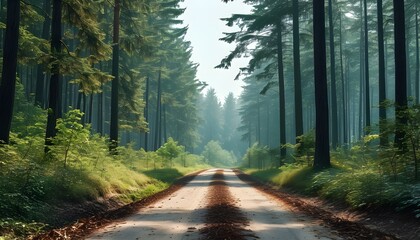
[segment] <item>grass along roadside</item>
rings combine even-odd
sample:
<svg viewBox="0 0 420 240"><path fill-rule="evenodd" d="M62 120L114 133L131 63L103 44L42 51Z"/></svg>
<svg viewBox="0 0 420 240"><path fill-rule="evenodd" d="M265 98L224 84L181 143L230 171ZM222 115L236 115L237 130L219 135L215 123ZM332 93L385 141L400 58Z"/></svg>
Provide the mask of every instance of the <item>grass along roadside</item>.
<svg viewBox="0 0 420 240"><path fill-rule="evenodd" d="M23 188L11 189L11 185L20 186L20 178L19 173L9 178L2 178L2 185L8 187L0 190L2 196L0 210L2 214L0 221L0 239L24 239L29 235L35 235L46 230L63 226L80 218L87 217L103 212L108 211L150 196L166 189L178 179L188 173L202 169L202 165L186 168L177 165L172 168L146 169L140 167L136 168L122 161L116 161L110 158L102 159L101 166L85 166L81 169L70 167L65 170L51 166L43 165L43 171L35 169L30 173L35 176L33 182L28 183L29 190ZM38 186L36 194L30 193Z"/></svg>
<svg viewBox="0 0 420 240"><path fill-rule="evenodd" d="M324 199L345 204L355 209L376 209L384 207L393 208L397 210L410 209L413 215L418 215L420 212L420 202L419 198L420 190L420 185L415 183L401 182L394 181L387 177L370 168L351 170L337 166L321 171L315 171L310 167L298 165L286 165L279 168L268 169L266 170L244 169L244 172L278 188L285 188L303 194L314 196L319 196Z"/></svg>
<svg viewBox="0 0 420 240"><path fill-rule="evenodd" d="M136 212L140 209L145 207L168 196L184 186L204 170L200 170L190 174L188 174L178 179L171 185L167 188L157 193L125 205L124 206L89 217L79 219L72 224L67 225L61 228L54 229L40 234L29 236L29 239L38 240L54 240L77 239L82 239L84 238L97 229L102 227L118 219L120 219Z"/></svg>

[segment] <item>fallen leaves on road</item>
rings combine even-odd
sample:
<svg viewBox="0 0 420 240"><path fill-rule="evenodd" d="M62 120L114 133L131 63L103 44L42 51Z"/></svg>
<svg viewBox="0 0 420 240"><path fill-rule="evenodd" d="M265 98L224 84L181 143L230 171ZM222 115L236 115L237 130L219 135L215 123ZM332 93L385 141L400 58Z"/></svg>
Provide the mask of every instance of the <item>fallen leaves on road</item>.
<svg viewBox="0 0 420 240"><path fill-rule="evenodd" d="M238 240L245 239L245 237L251 237L258 238L249 230L245 229L249 222L249 221L246 217L234 203L235 202L229 191L228 187L224 180L223 170L218 170L213 177L210 186L208 197L207 209L205 221L206 221L206 226L199 231L204 235L205 235L203 239L219 240L217 239L229 240L233 239Z"/></svg>

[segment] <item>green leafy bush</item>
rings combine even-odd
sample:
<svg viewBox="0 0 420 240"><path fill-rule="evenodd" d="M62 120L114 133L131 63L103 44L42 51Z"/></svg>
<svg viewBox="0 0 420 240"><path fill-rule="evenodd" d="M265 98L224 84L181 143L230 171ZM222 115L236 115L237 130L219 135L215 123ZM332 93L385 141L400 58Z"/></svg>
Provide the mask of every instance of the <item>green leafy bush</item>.
<svg viewBox="0 0 420 240"><path fill-rule="evenodd" d="M212 166L218 167L222 167L233 166L237 163L237 159L233 153L226 150L221 147L219 142L215 141L210 141L204 148L204 149L201 155L203 156L206 163Z"/></svg>
<svg viewBox="0 0 420 240"><path fill-rule="evenodd" d="M81 121L83 114L79 109L73 109L66 113L64 118L58 119L56 124L57 134L52 140L53 146L50 147L50 151L53 156L58 160L63 162L63 167L66 168L70 164L78 162L80 164L82 163L81 158L78 157L87 151L85 147L89 144L90 133L89 128L84 126Z"/></svg>
<svg viewBox="0 0 420 240"><path fill-rule="evenodd" d="M178 142L174 141L174 139L170 137L171 138L168 138L167 142L156 151L156 153L162 157L167 161L169 161L169 164L167 164L171 167L173 166L173 162L172 160L180 155L185 152L185 147L183 146L178 145Z"/></svg>
<svg viewBox="0 0 420 240"><path fill-rule="evenodd" d="M252 146L252 147L248 149L242 160L243 161L242 165L250 168L254 168L263 169L275 166L278 166L275 161L277 158L273 156L273 152L266 146L261 146L256 143Z"/></svg>

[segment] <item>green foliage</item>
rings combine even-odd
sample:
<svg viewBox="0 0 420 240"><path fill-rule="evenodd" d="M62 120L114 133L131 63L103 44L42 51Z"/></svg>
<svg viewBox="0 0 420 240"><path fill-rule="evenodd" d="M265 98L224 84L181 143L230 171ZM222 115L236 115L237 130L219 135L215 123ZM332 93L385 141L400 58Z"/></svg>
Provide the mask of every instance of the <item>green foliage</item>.
<svg viewBox="0 0 420 240"><path fill-rule="evenodd" d="M401 202L401 206L398 208L403 209L414 209L414 213L415 213L417 218L420 218L420 184L415 184L417 185L408 186L410 187L405 186L405 191L400 191L397 196L400 198L405 198L405 200Z"/></svg>
<svg viewBox="0 0 420 240"><path fill-rule="evenodd" d="M63 119L58 119L56 127L57 131L57 135L52 140L53 145L51 148L51 154L56 158L63 162L64 169L66 168L69 162L79 161L83 160L77 156L87 150L85 146L89 144L89 137L90 133L89 129L84 127L81 121L83 114L80 110L76 109L68 111Z"/></svg>
<svg viewBox="0 0 420 240"><path fill-rule="evenodd" d="M204 161L208 164L215 167L219 167L234 166L237 162L236 158L232 152L229 152L224 149L220 146L219 142L215 141L210 141L204 148L204 149L201 155L204 157Z"/></svg>
<svg viewBox="0 0 420 240"><path fill-rule="evenodd" d="M170 164L171 168L173 164L172 160L177 157L184 152L184 146L182 146L178 145L178 142L174 141L173 138L170 137L165 144L156 151L158 155L169 161L170 161Z"/></svg>
<svg viewBox="0 0 420 240"><path fill-rule="evenodd" d="M292 148L293 148L295 152L294 155L295 162L301 164L306 163L307 166L311 166L313 165L315 149L315 130L311 130L305 134L297 137L297 142L295 145L291 144L287 144L287 147Z"/></svg>
<svg viewBox="0 0 420 240"><path fill-rule="evenodd" d="M18 83L16 85L15 102L13 111L12 127L11 131L15 133L20 137L25 137L29 136L36 137L34 136L43 138L45 133L46 119L47 121L45 110L35 106L30 102L29 102L24 94L24 88L22 84Z"/></svg>
<svg viewBox="0 0 420 240"><path fill-rule="evenodd" d="M420 217L419 184L410 184L399 182L394 182L391 178L377 172L374 165L362 167L356 170L352 170L341 167L334 167L319 172L315 171L310 167L293 164L289 165L285 165L279 168L259 171L253 170L247 170L251 175L280 187L288 187L300 192L313 195L317 195L330 200L338 202L345 203L354 208L369 208L392 207L398 209L409 209L415 213L417 217ZM343 165L343 163L334 162L334 165Z"/></svg>
<svg viewBox="0 0 420 240"><path fill-rule="evenodd" d="M256 143L252 147L248 149L242 160L242 165L245 166L253 168L264 169L268 167L272 167L277 165L279 165L275 163L276 159L273 155L273 152L266 146L262 147Z"/></svg>
<svg viewBox="0 0 420 240"><path fill-rule="evenodd" d="M5 219L0 219L0 239L16 239L17 236L34 235L35 235L39 233L47 227L45 224L32 222L34 223L28 223L12 220L14 219L7 218Z"/></svg>
<svg viewBox="0 0 420 240"><path fill-rule="evenodd" d="M91 135L88 127L80 123L83 113L78 110L70 110L63 119L57 121L57 135L54 139L48 155L44 156L44 140L45 112L34 107L25 106L25 100L18 100L16 106L17 116L14 122L14 129L19 129L20 134L11 133L11 145L1 144L0 149L0 234L14 238L39 231L46 224L64 223L58 216L62 203L69 203L79 204L85 201L93 201L99 197L115 196L121 201L130 202L150 195L164 189L177 178L200 167L204 167L200 157L182 152L189 166L196 166L191 168L181 168L181 155L174 159L174 168L171 175L164 172L154 172L152 177L142 172L151 166L160 167L163 162L163 158L153 151L147 153L143 150L135 150L131 147L120 147L117 155L110 155L106 138L98 135ZM34 116L21 113L27 109L40 117L33 124L23 127L24 122ZM176 145L176 149L169 147L167 149L178 150L183 148L172 141L168 146ZM168 151L175 157L179 152Z"/></svg>
<svg viewBox="0 0 420 240"><path fill-rule="evenodd" d="M162 182L156 181L156 182L145 185L138 189L123 195L119 197L119 201L120 200L126 203L130 203L139 200L157 193L163 190L169 186L168 184Z"/></svg>
<svg viewBox="0 0 420 240"><path fill-rule="evenodd" d="M178 169L170 168L164 168L160 169L156 169L144 171L143 172L145 175L158 180L164 183L170 184L174 182L173 181L183 176L183 175Z"/></svg>

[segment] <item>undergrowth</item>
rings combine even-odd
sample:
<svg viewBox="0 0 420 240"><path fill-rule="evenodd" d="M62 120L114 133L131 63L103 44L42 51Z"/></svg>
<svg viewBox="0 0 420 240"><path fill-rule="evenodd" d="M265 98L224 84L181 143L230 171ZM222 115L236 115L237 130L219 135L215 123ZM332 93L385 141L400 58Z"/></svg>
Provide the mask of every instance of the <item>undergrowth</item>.
<svg viewBox="0 0 420 240"><path fill-rule="evenodd" d="M394 181L392 176L387 176L376 170L373 166L354 169L344 167L343 162L335 160L332 168L321 171L315 171L310 167L303 165L295 164L285 165L281 167L263 170L251 169L245 169L245 172L263 181L271 184L280 188L284 188L304 194L313 196L317 196L332 201L346 204L355 209L379 209L383 207L389 208L393 208L398 211L406 209L412 212L416 217L420 218L420 184L398 181Z"/></svg>
<svg viewBox="0 0 420 240"><path fill-rule="evenodd" d="M129 203L151 195L163 190L173 183L176 179L190 172L207 167L200 157L187 153L172 140L171 144L178 152L174 153L167 149L163 154L132 149L131 145L117 148L118 154L109 154L107 139L98 135L91 135L89 127L81 124L82 113L78 110L70 110L64 118L57 121L57 136L52 140L53 144L46 155L44 151L44 115L40 113L38 122L33 125L27 126L25 134L11 134L11 144L0 144L0 239L9 239L24 238L29 234L34 234L47 228L59 226L66 223L59 215L65 210L63 206L80 206L87 202L94 202L100 198L105 199L110 198L115 199L122 204Z"/></svg>

